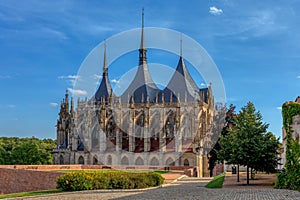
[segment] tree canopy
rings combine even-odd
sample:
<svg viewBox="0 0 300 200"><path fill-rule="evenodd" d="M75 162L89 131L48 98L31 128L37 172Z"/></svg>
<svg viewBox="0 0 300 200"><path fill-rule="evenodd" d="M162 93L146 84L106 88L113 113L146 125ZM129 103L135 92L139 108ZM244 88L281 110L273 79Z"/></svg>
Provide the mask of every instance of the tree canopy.
<svg viewBox="0 0 300 200"><path fill-rule="evenodd" d="M234 116L234 127L228 127L227 130L228 131L226 135L222 135L219 142L220 146L220 151L218 152L218 156L229 164L237 164L247 166L247 171L251 168L257 170L257 171L274 172L277 165L277 151L279 143L278 139L270 132L267 133L268 124L262 122L262 116L259 111L256 111L253 103L249 102L246 106L242 107L239 113ZM249 172L247 175L247 182L249 185Z"/></svg>
<svg viewBox="0 0 300 200"><path fill-rule="evenodd" d="M49 139L44 139L42 140L34 137L30 138L5 137L0 137L0 164L52 164L52 158L51 151L55 148L56 144L55 140Z"/></svg>

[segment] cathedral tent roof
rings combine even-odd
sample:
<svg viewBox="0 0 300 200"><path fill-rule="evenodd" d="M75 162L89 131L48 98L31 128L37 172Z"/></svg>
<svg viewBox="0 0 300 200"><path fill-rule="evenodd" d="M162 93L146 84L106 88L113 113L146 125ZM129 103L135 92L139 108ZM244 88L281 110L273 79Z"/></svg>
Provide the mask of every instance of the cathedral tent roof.
<svg viewBox="0 0 300 200"><path fill-rule="evenodd" d="M97 101L101 101L99 100L104 99L106 101L108 101L110 96L112 95L112 91L109 80L108 75L108 71L106 59L106 43L104 43L104 55L103 70L102 79L99 87L95 94L95 97Z"/></svg>
<svg viewBox="0 0 300 200"><path fill-rule="evenodd" d="M147 51L145 47L144 34L144 12L143 10L142 17L142 27L141 40L139 52L139 64L135 77L126 90L121 96L122 103L123 102L130 102L132 101L132 97L134 97L134 102L136 103L140 103L145 102L148 98L150 102L154 102L156 97L156 94L160 91L156 85L153 81L150 75L147 64L146 53Z"/></svg>
<svg viewBox="0 0 300 200"><path fill-rule="evenodd" d="M194 101L194 97L196 94L196 98L199 99L199 89L189 73L185 65L184 60L182 56L181 55L176 69L167 86L159 95L159 99L161 102L161 97L163 92L164 94L164 98L165 102L176 102L179 97L182 103L186 100L189 102Z"/></svg>

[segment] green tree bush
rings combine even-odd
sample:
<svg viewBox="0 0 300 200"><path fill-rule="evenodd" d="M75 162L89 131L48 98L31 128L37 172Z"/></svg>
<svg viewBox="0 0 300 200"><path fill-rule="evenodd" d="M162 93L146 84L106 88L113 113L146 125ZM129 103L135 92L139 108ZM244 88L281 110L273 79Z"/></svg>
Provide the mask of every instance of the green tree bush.
<svg viewBox="0 0 300 200"><path fill-rule="evenodd" d="M55 148L56 144L55 140L49 139L45 139L41 140L37 138L31 137L33 138L27 138L7 137L0 137L0 164L9 164L7 165L16 164L52 164L52 158L51 151Z"/></svg>
<svg viewBox="0 0 300 200"><path fill-rule="evenodd" d="M253 103L248 102L246 106L242 107L240 112L234 117L234 128L228 127L228 134L220 136L220 146L221 148L217 155L223 160L226 160L228 164L235 164L247 166L247 184L249 184L249 168L254 169L258 171L274 172L277 165L277 151L279 144L279 142L272 133L266 133L268 126L268 124L262 122L262 115L255 108Z"/></svg>
<svg viewBox="0 0 300 200"><path fill-rule="evenodd" d="M107 171L109 172L101 171L97 171L93 172L89 171L85 172L80 171L76 172L67 173L59 177L57 181L57 188L66 191L90 190L93 189L135 189L151 187L158 186L162 184L164 180L160 174L154 172L134 173L125 172L119 171Z"/></svg>

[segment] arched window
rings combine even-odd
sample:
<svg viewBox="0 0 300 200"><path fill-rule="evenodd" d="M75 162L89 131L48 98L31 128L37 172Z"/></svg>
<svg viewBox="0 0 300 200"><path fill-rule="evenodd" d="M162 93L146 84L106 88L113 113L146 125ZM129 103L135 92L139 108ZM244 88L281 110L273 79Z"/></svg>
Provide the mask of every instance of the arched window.
<svg viewBox="0 0 300 200"><path fill-rule="evenodd" d="M121 165L129 165L129 161L127 157L125 155L121 160Z"/></svg>
<svg viewBox="0 0 300 200"><path fill-rule="evenodd" d="M99 140L98 136L99 138L99 133L97 128L96 126L93 130L92 135L92 142L91 140L92 144L92 149L97 150L95 149L99 149Z"/></svg>
<svg viewBox="0 0 300 200"><path fill-rule="evenodd" d="M64 159L62 155L60 155L59 160L59 162L61 165L64 164Z"/></svg>
<svg viewBox="0 0 300 200"><path fill-rule="evenodd" d="M112 116L108 121L106 127L106 133L109 139L111 140L115 140L116 135L115 132L116 124Z"/></svg>
<svg viewBox="0 0 300 200"><path fill-rule="evenodd" d="M150 123L150 133L151 137L155 138L159 138L159 131L161 130L160 123L160 117L159 113L155 113L151 118Z"/></svg>
<svg viewBox="0 0 300 200"><path fill-rule="evenodd" d="M135 165L144 165L144 162L142 158L138 157L135 162Z"/></svg>
<svg viewBox="0 0 300 200"><path fill-rule="evenodd" d="M189 166L189 162L188 159L185 159L184 162L184 166Z"/></svg>
<svg viewBox="0 0 300 200"><path fill-rule="evenodd" d="M165 128L166 139L167 138L173 138L176 133L176 112L175 114L172 110L168 113L170 113L166 121Z"/></svg>
<svg viewBox="0 0 300 200"><path fill-rule="evenodd" d="M96 154L93 158L93 165L94 165L98 164L98 160Z"/></svg>
<svg viewBox="0 0 300 200"><path fill-rule="evenodd" d="M141 114L137 117L136 121L135 132L135 136L138 137L143 137L143 130L145 123L145 117L143 109L141 112L140 110Z"/></svg>
<svg viewBox="0 0 300 200"><path fill-rule="evenodd" d="M84 160L83 156L80 156L78 159L78 164L84 164Z"/></svg>
<svg viewBox="0 0 300 200"><path fill-rule="evenodd" d="M172 158L168 158L166 162L166 166L174 166L175 164Z"/></svg>
<svg viewBox="0 0 300 200"><path fill-rule="evenodd" d="M152 166L158 166L159 164L159 162L157 158L155 157L151 159L150 164Z"/></svg>

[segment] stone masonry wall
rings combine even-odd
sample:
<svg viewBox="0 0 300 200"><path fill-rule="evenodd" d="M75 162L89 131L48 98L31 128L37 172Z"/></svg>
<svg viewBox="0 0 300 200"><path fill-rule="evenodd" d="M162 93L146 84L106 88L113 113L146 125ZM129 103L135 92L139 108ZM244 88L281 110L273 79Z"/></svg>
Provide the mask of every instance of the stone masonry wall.
<svg viewBox="0 0 300 200"><path fill-rule="evenodd" d="M37 171L27 170L15 169L17 170L11 169L6 169L0 168L0 194L5 194L22 192L31 191L46 190L55 189L56 187L56 179L63 173L57 172L51 172Z"/></svg>

